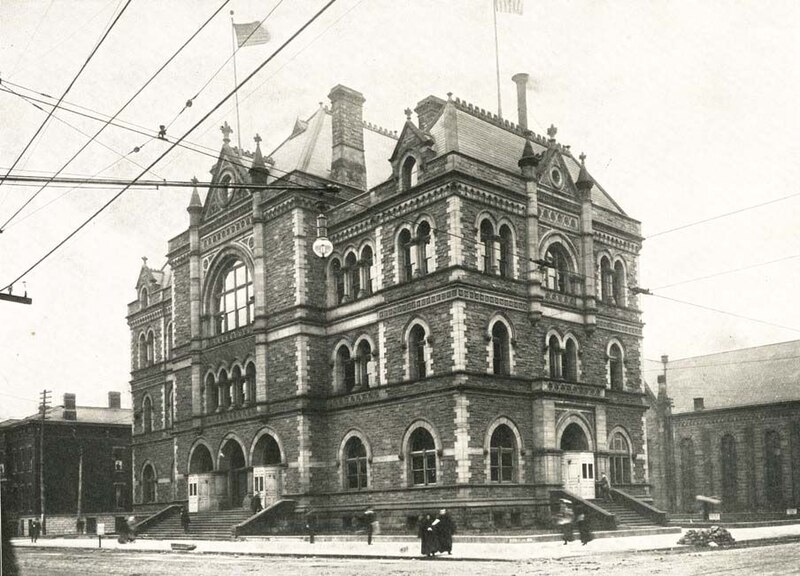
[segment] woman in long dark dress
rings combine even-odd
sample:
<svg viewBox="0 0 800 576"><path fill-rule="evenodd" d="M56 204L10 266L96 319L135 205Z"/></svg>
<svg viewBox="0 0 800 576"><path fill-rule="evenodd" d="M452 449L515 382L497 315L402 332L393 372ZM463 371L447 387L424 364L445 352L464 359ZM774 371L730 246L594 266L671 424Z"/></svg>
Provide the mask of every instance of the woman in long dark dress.
<svg viewBox="0 0 800 576"><path fill-rule="evenodd" d="M424 516L420 516L418 526L418 536L421 541L421 555L431 558L436 550L433 533L431 525L432 521L430 514Z"/></svg>

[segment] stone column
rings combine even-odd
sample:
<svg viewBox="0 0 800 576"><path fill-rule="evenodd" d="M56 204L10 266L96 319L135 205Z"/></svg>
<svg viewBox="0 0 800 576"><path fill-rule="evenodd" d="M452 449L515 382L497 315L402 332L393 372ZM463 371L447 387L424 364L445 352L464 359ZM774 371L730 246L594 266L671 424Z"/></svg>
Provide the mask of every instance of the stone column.
<svg viewBox="0 0 800 576"><path fill-rule="evenodd" d="M189 263L190 332L191 378L192 415L197 416L202 415L203 407L201 372L202 368L200 364L201 360L202 336L201 314L200 255L200 235L199 230L202 214L202 206L196 186L193 191L188 211L190 216L189 239L190 244Z"/></svg>
<svg viewBox="0 0 800 576"><path fill-rule="evenodd" d="M521 169L525 184L527 201L526 212L526 226L527 244L526 255L527 259L528 309L531 320L536 321L541 317L542 313L543 294L540 269L530 261L540 259L539 248L539 219L537 173L537 167L541 158L534 154L530 141L526 140L522 157L518 163Z"/></svg>
<svg viewBox="0 0 800 576"><path fill-rule="evenodd" d="M254 273L253 283L254 295L254 323L256 383L255 387L256 391L255 403L265 402L268 398L267 330L268 324L266 301L266 268L264 242L265 225L260 206L262 199L263 191L258 190L253 193L253 251Z"/></svg>

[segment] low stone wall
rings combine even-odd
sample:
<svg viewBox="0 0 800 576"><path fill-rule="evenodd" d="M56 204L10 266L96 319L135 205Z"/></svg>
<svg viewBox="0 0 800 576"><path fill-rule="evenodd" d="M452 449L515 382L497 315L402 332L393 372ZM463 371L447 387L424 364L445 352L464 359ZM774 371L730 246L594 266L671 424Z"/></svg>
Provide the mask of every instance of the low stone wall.
<svg viewBox="0 0 800 576"><path fill-rule="evenodd" d="M120 512L122 513L104 513L88 514L82 517L80 525L75 515L46 515L45 536L60 536L90 534L97 534L97 525L104 524L105 534L116 533L120 522L124 523L126 518L130 513ZM32 520L39 517L31 515L17 516L14 522L15 536L30 536L29 527Z"/></svg>

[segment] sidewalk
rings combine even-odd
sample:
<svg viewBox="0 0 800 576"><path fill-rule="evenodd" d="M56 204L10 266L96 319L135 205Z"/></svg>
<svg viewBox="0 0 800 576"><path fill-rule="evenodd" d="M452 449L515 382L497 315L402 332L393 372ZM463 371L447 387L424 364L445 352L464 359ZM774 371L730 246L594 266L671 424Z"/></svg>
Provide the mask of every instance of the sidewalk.
<svg viewBox="0 0 800 576"><path fill-rule="evenodd" d="M309 557L364 557L394 559L421 557L419 540L409 538L403 541L377 536L370 547L364 540L358 542L337 540L319 539L313 545L298 537L253 538L239 541L226 541L182 540L181 543L191 543L197 546L193 553ZM469 560L515 561L542 558L557 558L619 552L682 548L676 544L681 535L677 532L657 535L597 538L584 547L578 540L564 546L562 542L493 542L459 541L457 535L454 541L454 552L452 556L436 556L443 559ZM800 524L751 528L736 528L729 530L737 542L800 536ZM13 540L14 546L47 549L98 549L97 538L63 538L41 539L35 545L22 538ZM120 544L112 537L103 537L103 550L120 550L150 552L171 552L171 542L167 540L138 540L132 543Z"/></svg>

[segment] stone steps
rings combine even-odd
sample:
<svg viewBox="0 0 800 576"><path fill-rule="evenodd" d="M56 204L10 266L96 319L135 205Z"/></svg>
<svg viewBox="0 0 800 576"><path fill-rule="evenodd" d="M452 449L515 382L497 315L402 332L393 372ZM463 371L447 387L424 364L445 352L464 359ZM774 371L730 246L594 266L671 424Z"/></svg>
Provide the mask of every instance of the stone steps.
<svg viewBox="0 0 800 576"><path fill-rule="evenodd" d="M184 532L179 514L172 515L149 527L138 536L144 538L167 539L181 539L190 538L210 540L223 540L232 538L232 530L234 526L242 522L252 515L248 510L208 511L188 514L190 519L188 530Z"/></svg>
<svg viewBox="0 0 800 576"><path fill-rule="evenodd" d="M652 520L618 502L610 502L600 499L588 500L600 508L610 513L615 515L618 526L626 526L637 527L654 526L655 524Z"/></svg>

